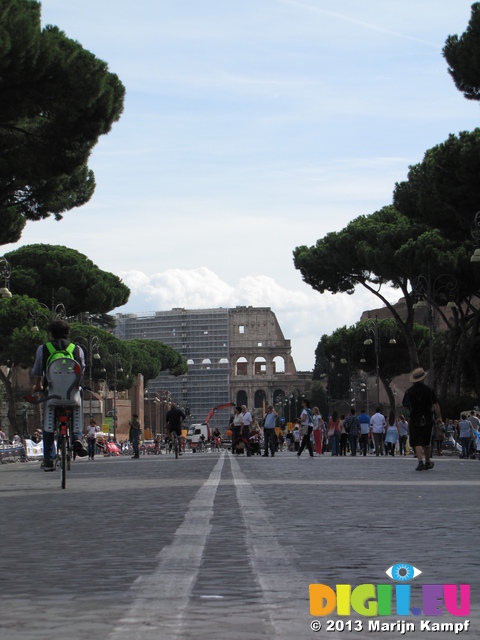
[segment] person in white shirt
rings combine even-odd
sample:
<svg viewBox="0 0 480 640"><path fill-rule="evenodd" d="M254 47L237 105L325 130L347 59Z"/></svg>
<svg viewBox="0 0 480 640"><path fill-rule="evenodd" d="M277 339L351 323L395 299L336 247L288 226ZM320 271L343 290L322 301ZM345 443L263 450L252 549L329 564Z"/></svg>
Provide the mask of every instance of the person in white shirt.
<svg viewBox="0 0 480 640"><path fill-rule="evenodd" d="M305 447L308 449L310 457L314 458L312 444L310 439L313 429L313 414L310 408L310 402L303 398L302 403L303 409L300 418L300 432L302 437L302 441L297 455L299 458Z"/></svg>
<svg viewBox="0 0 480 640"><path fill-rule="evenodd" d="M94 460L96 445L96 438L97 428L96 421L92 418L87 428L87 441L88 455L88 459L93 461Z"/></svg>
<svg viewBox="0 0 480 640"><path fill-rule="evenodd" d="M251 413L247 409L246 405L242 405L242 413L244 422L242 432L242 438L247 442L246 449L247 457L251 456L250 441L250 425L252 424L253 420Z"/></svg>
<svg viewBox="0 0 480 640"><path fill-rule="evenodd" d="M375 445L375 456L384 455L384 436L386 424L385 417L380 411L382 409L378 406L374 415L372 415L370 422L370 432L373 436Z"/></svg>

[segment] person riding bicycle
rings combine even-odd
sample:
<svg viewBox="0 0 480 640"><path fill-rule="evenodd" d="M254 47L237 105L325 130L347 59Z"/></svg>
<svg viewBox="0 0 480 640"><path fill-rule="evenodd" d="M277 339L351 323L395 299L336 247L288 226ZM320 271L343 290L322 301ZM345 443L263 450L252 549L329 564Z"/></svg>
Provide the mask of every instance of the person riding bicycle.
<svg viewBox="0 0 480 640"><path fill-rule="evenodd" d="M177 435L179 443L179 447L180 449L181 427L182 422L187 418L184 413L181 409L177 408L175 403L171 403L171 408L166 415L166 426L168 431L170 435L174 430ZM178 454L181 455L181 453Z"/></svg>
<svg viewBox="0 0 480 640"><path fill-rule="evenodd" d="M46 374L48 362L52 355L59 351L70 351L73 359L79 363L81 367L83 376L85 368L84 352L80 346L72 344L69 339L70 327L66 321L59 319L52 321L49 327L49 332L52 338L51 342L39 346L36 353L35 362L32 370L32 374L34 378L34 392L43 392L48 397L48 385ZM43 424L43 431L44 471L54 471L53 461L55 457L54 432L45 430L45 424Z"/></svg>
<svg viewBox="0 0 480 640"><path fill-rule="evenodd" d="M217 426L214 430L213 433L213 440L215 448L219 450L221 449L221 434Z"/></svg>

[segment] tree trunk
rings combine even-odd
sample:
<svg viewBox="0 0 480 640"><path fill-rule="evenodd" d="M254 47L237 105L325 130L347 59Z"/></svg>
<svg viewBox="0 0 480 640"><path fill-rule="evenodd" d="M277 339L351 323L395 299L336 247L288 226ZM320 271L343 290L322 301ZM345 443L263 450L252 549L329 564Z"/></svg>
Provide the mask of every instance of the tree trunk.
<svg viewBox="0 0 480 640"><path fill-rule="evenodd" d="M0 380L4 386L7 398L8 408L7 416L9 421L9 434L5 434L9 437L10 441L17 432L22 437L17 421L16 414L16 406L15 397L11 381L11 374L12 368L6 376L4 372L0 367Z"/></svg>
<svg viewBox="0 0 480 640"><path fill-rule="evenodd" d="M387 394L389 400L390 410L394 411L395 414L396 412L395 396L391 388L390 384L391 380L384 378L380 373L379 376L381 380Z"/></svg>
<svg viewBox="0 0 480 640"><path fill-rule="evenodd" d="M446 350L444 357L443 367L441 373L440 382L438 385L438 390L437 395L441 404L446 399L450 381L453 375L455 367L455 357L461 348L461 334L459 330L455 328L452 328L449 333Z"/></svg>

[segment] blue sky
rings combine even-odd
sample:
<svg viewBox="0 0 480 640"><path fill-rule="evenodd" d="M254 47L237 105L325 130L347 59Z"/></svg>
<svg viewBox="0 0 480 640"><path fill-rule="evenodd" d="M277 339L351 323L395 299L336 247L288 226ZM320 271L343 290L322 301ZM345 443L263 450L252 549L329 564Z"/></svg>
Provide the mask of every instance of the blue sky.
<svg viewBox="0 0 480 640"><path fill-rule="evenodd" d="M66 214L62 223L51 220L28 224L20 242L3 248L7 251L21 245L42 242L67 245L84 253L102 268L120 275L133 291L129 304L118 311L135 312L187 308L246 305L273 307L291 347L298 370L312 369L316 344L323 333L357 322L363 310L378 306L375 298L359 290L354 296L319 295L304 283L292 264L292 250L299 245L311 245L328 232L342 229L351 219L391 203L395 182L405 179L409 165L420 162L425 151L455 133L477 127L479 120L478 104L466 101L451 81L441 51L447 35L464 31L470 18L470 0L201 0L43 0L42 23L55 25L107 63L127 87L123 117L94 149L90 161L98 186L90 203Z"/></svg>

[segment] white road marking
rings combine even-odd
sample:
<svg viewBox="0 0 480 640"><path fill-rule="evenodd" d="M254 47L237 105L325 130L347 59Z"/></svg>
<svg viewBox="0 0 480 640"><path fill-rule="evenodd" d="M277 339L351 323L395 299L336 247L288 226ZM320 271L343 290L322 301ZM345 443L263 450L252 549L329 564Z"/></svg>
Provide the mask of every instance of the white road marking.
<svg viewBox="0 0 480 640"><path fill-rule="evenodd" d="M129 610L109 636L109 640L173 640L181 636L183 616L188 603L191 590L196 580L211 526L210 522L213 514L213 506L225 459L223 452L214 469L190 502L183 521L174 534L171 545L164 547L157 557L159 563L152 575L139 577L130 590L133 603ZM132 540L132 553L135 553L135 542Z"/></svg>
<svg viewBox="0 0 480 640"><path fill-rule="evenodd" d="M309 586L304 576L299 573L288 558L287 551L278 541L282 530L274 529L269 523L266 505L259 497L241 471L238 462L231 454L229 457L237 496L247 533L246 545L249 552L249 560L253 571L261 587L266 608L265 615L275 632L275 640L280 640L305 637L310 633L309 600Z"/></svg>

